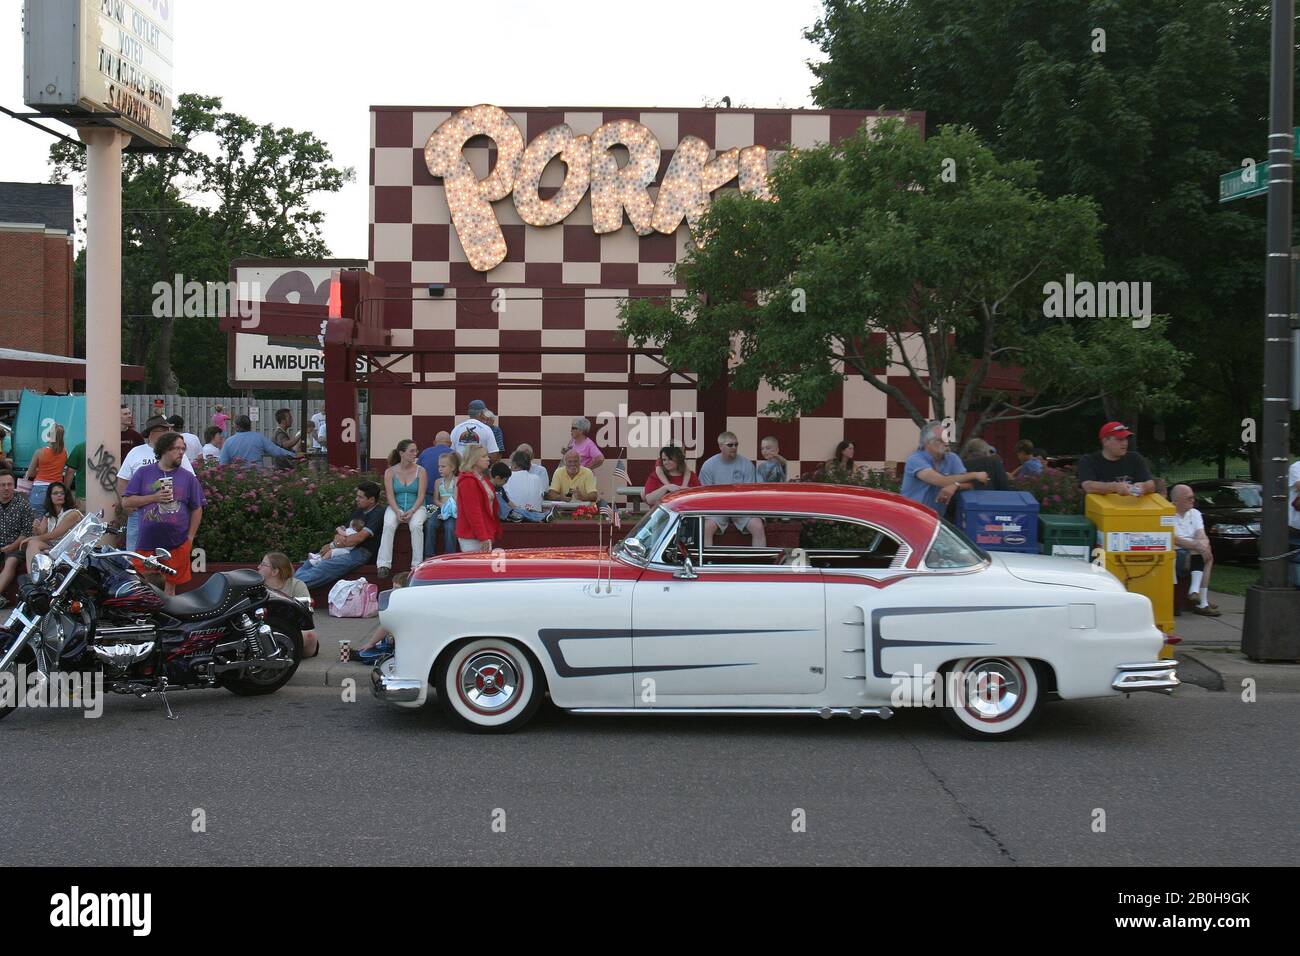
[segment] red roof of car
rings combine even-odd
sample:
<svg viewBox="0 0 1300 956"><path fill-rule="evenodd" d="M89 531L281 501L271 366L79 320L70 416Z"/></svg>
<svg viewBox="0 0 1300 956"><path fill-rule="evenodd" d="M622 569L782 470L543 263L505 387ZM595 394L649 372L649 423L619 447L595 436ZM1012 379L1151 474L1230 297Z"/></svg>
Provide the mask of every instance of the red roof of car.
<svg viewBox="0 0 1300 956"><path fill-rule="evenodd" d="M916 502L892 492L855 486L814 483L720 485L691 488L669 494L663 501L664 507L678 513L697 513L706 512L739 514L765 512L805 514L821 514L869 521L880 525L904 538L914 551L921 550L929 543L939 519L936 513Z"/></svg>

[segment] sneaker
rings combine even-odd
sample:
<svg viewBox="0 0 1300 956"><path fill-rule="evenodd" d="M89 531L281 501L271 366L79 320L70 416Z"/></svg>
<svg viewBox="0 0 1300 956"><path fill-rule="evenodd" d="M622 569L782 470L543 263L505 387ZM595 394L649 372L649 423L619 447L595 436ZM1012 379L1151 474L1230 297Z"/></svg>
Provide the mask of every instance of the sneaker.
<svg viewBox="0 0 1300 956"><path fill-rule="evenodd" d="M1201 607L1199 606L1193 609L1193 613L1198 615L1212 617L1217 617L1221 616L1221 611L1209 605Z"/></svg>
<svg viewBox="0 0 1300 956"><path fill-rule="evenodd" d="M1200 596L1199 591L1189 591L1187 595L1188 600L1195 604L1199 604Z"/></svg>
<svg viewBox="0 0 1300 956"><path fill-rule="evenodd" d="M555 513L555 509L547 509L544 514L542 521L544 523L548 523L552 521L554 517Z"/></svg>

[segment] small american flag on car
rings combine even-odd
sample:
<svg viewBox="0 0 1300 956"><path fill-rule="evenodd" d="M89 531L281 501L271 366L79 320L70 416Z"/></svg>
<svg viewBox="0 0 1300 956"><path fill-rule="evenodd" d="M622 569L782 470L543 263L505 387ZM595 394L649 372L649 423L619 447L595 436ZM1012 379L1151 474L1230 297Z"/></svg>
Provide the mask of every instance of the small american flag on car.
<svg viewBox="0 0 1300 956"><path fill-rule="evenodd" d="M599 509L599 515L604 520L609 520L614 528L621 528L621 520L618 510L606 502L601 502Z"/></svg>

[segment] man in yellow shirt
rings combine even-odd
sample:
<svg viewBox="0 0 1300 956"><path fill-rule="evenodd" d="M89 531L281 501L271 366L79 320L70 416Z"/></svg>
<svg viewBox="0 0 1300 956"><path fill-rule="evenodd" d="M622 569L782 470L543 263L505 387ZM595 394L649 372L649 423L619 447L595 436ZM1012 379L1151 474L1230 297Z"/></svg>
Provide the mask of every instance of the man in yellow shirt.
<svg viewBox="0 0 1300 956"><path fill-rule="evenodd" d="M598 498L595 476L590 469L581 465L580 454L571 448L564 456L562 467L557 469L552 480L551 485L545 496L548 501L596 502Z"/></svg>

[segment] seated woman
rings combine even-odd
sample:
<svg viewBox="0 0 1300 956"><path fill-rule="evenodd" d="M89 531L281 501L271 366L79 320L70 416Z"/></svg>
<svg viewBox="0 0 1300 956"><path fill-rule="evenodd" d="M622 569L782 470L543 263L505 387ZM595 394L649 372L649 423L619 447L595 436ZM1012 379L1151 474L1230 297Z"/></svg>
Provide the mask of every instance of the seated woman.
<svg viewBox="0 0 1300 956"><path fill-rule="evenodd" d="M63 481L54 481L48 485L43 506L43 513L34 521L33 534L27 541L26 550L27 566L30 573L32 561L36 554L49 550L56 543L82 519L83 513L72 506L73 502Z"/></svg>
<svg viewBox="0 0 1300 956"><path fill-rule="evenodd" d="M649 507L656 507L668 493L686 487L698 487L700 483L698 477L688 469L683 448L673 445L661 448L657 465L644 484L643 499Z"/></svg>
<svg viewBox="0 0 1300 956"><path fill-rule="evenodd" d="M274 590L296 601L305 602L307 607L312 607L310 593L305 583L294 577L292 564L286 554L279 552L270 552L263 557L257 569L261 575L268 589ZM316 632L312 630L303 632L303 658L315 657L319 652L319 645Z"/></svg>
<svg viewBox="0 0 1300 956"><path fill-rule="evenodd" d="M582 415L572 419L571 428L571 440L561 451L562 458L571 448L579 453L581 466L589 469L593 472L603 464L605 459L599 447L588 437L591 429L591 421Z"/></svg>
<svg viewBox="0 0 1300 956"><path fill-rule="evenodd" d="M379 578L387 577L391 573L395 536L400 525L406 525L409 529L412 553L411 566L415 568L424 558L424 524L428 515L424 505L428 484L428 475L425 469L417 463L418 447L412 439L400 441L389 457L389 466L384 475L387 505L384 514L383 531L376 562Z"/></svg>

